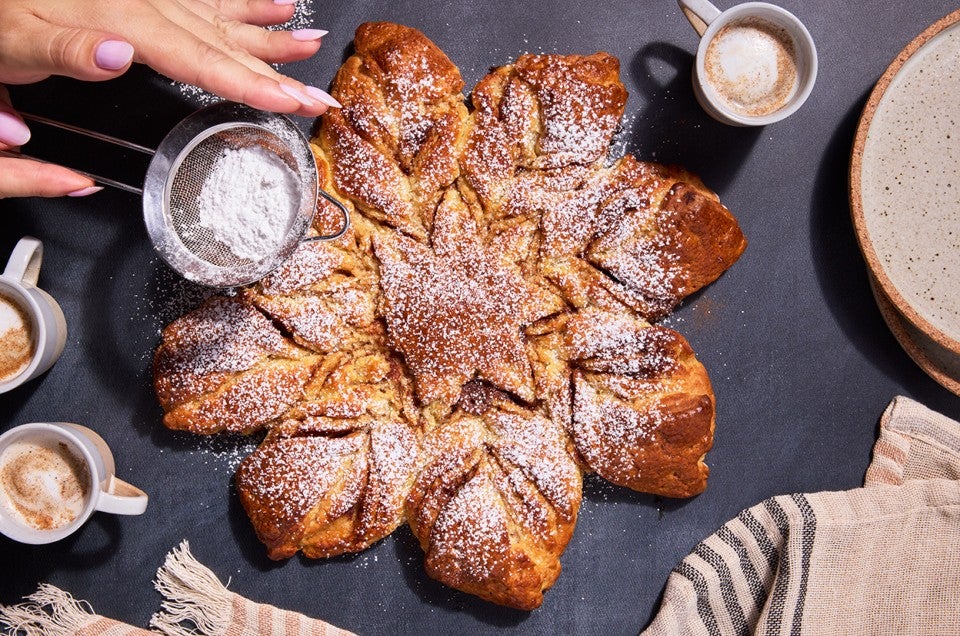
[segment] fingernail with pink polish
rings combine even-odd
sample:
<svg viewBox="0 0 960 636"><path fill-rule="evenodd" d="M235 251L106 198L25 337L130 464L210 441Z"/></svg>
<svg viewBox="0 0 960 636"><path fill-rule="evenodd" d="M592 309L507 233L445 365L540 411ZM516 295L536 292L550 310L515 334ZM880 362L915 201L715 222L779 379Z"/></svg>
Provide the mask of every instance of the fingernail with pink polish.
<svg viewBox="0 0 960 636"><path fill-rule="evenodd" d="M83 197L91 195L105 189L101 186L90 186L85 188L71 192L66 196L73 197Z"/></svg>
<svg viewBox="0 0 960 636"><path fill-rule="evenodd" d="M20 146L29 141L31 134L29 129L19 118L12 114L7 112L0 112L0 142L12 146Z"/></svg>
<svg viewBox="0 0 960 636"><path fill-rule="evenodd" d="M329 32L325 30L315 29L299 29L299 30L290 31L293 39L299 41L311 41L318 40L327 35Z"/></svg>
<svg viewBox="0 0 960 636"><path fill-rule="evenodd" d="M314 102L306 95L298 89L290 85L280 83L280 87L283 92L295 99L305 106L315 106Z"/></svg>
<svg viewBox="0 0 960 636"><path fill-rule="evenodd" d="M314 99L331 107L338 108L342 108L342 105L334 98L326 92L318 88L311 86L307 86L305 90L308 95Z"/></svg>
<svg viewBox="0 0 960 636"><path fill-rule="evenodd" d="M95 62L98 67L105 70L118 70L123 68L129 64L132 60L134 52L132 45L124 41L112 40L106 40L98 45L95 54Z"/></svg>
<svg viewBox="0 0 960 636"><path fill-rule="evenodd" d="M274 4L279 5L290 5L295 4L297 0L274 0Z"/></svg>

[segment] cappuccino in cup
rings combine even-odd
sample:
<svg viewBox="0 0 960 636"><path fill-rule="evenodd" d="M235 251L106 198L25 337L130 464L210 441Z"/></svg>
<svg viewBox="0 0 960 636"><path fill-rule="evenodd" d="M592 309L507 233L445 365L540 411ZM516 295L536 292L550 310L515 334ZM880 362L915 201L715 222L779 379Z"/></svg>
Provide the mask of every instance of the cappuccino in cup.
<svg viewBox="0 0 960 636"><path fill-rule="evenodd" d="M677 0L682 12L700 36L692 77L694 95L707 114L719 122L735 126L764 126L782 120L798 110L810 94L817 76L818 58L815 45L809 32L800 20L788 11L774 4L753 1L735 5L722 11L707 0Z"/></svg>
<svg viewBox="0 0 960 636"><path fill-rule="evenodd" d="M139 515L146 509L148 497L143 491L116 477L116 468L112 454L104 439L90 429L73 423L53 422L21 424L0 435L0 533L14 540L30 544L45 544L61 540L79 529L95 511L125 515Z"/></svg>
<svg viewBox="0 0 960 636"><path fill-rule="evenodd" d="M62 353L66 341L67 325L61 308L51 296L37 286L42 258L42 243L33 237L23 237L15 246L0 277L0 394L10 391L46 372Z"/></svg>
<svg viewBox="0 0 960 636"><path fill-rule="evenodd" d="M10 518L23 525L36 530L47 531L64 527L72 523L82 514L91 491L90 471L83 458L73 451L61 439L22 439L6 447L0 455L0 503Z"/></svg>
<svg viewBox="0 0 960 636"><path fill-rule="evenodd" d="M752 117L768 115L782 108L789 102L797 87L797 65L795 49L791 36L784 28L758 17L749 17L724 25L708 43L705 60L706 78L726 108L739 114Z"/></svg>
<svg viewBox="0 0 960 636"><path fill-rule="evenodd" d="M0 383L14 378L26 370L34 356L36 349L32 321L26 310L16 301L8 295L0 293Z"/></svg>

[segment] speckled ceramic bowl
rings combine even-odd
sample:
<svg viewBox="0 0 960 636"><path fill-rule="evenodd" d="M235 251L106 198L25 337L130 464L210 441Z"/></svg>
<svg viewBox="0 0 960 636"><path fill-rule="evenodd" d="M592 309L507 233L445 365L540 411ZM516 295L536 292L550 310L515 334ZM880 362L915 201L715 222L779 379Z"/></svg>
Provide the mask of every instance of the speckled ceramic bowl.
<svg viewBox="0 0 960 636"><path fill-rule="evenodd" d="M856 134L850 171L850 196L853 220L860 246L881 295L909 325L909 331L931 341L948 358L945 368L956 374L960 366L960 98L960 10L931 25L899 54L878 82L867 103ZM951 379L960 383L959 375Z"/></svg>

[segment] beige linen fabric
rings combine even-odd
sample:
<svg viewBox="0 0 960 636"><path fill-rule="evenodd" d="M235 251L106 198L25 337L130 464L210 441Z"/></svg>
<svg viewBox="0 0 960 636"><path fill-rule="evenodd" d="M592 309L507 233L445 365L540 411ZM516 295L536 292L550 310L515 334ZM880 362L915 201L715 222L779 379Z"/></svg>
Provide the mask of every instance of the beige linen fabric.
<svg viewBox="0 0 960 636"><path fill-rule="evenodd" d="M268 605L256 603L227 590L213 572L198 562L189 551L189 545L185 541L168 555L156 578L156 587L164 598L161 611L152 617L149 631L97 615L87 602L74 599L70 594L51 585L44 584L22 604L0 608L0 626L5 634L29 636L156 636L161 633L170 636L355 636L350 632L340 629L328 623Z"/></svg>
<svg viewBox="0 0 960 636"><path fill-rule="evenodd" d="M736 634L889 634L960 635L960 424L909 399L898 396L885 411L864 488L841 492L777 496L743 512L701 543L671 572L659 612L644 636L706 636Z"/></svg>

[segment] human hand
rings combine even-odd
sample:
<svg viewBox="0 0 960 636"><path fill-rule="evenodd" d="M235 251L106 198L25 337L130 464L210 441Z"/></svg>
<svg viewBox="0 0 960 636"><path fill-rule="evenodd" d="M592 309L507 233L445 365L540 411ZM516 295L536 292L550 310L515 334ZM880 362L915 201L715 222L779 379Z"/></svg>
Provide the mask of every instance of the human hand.
<svg viewBox="0 0 960 636"><path fill-rule="evenodd" d="M4 25L0 45L0 84L20 84L38 81L54 74L95 81L110 79L124 73L134 61L144 63L172 79L196 85L229 100L272 111L314 117L339 104L324 91L279 74L270 64L304 59L316 53L325 32L313 29L293 31L269 31L262 26L286 22L294 14L294 0L59 0L0 0L0 24ZM61 167L7 156L0 158L0 196L59 196L64 194L85 195L99 190L90 179ZM24 144L31 133L11 107L6 90L0 86L0 152Z"/></svg>
<svg viewBox="0 0 960 636"><path fill-rule="evenodd" d="M106 80L124 73L133 61L144 63L172 79L196 85L229 100L241 102L260 109L315 117L338 103L321 89L307 86L276 71L270 64L304 59L316 53L325 32L313 29L293 31L269 31L261 26L286 22L293 14L295 0L72 0L1 0L0 19L4 33L0 40L0 83L15 84L35 82L55 73L85 80Z"/></svg>
<svg viewBox="0 0 960 636"><path fill-rule="evenodd" d="M92 180L63 167L31 160L0 155L0 198L10 197L31 196L53 197L66 195L83 196L102 190ZM30 131L11 106L7 90L0 85L0 151L8 151L26 143L30 137Z"/></svg>
<svg viewBox="0 0 960 636"><path fill-rule="evenodd" d="M19 84L34 82L55 74L86 80L106 80L126 72L132 62L141 62L174 80L193 84L227 99L261 109L315 117L337 102L323 91L279 74L270 64L302 60L316 53L325 32L310 28L296 31L269 31L262 25L281 24L293 15L295 0L128 0L105 2L101 0L3 0L0 4L0 24L4 25L0 44L0 83Z"/></svg>

